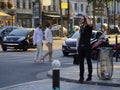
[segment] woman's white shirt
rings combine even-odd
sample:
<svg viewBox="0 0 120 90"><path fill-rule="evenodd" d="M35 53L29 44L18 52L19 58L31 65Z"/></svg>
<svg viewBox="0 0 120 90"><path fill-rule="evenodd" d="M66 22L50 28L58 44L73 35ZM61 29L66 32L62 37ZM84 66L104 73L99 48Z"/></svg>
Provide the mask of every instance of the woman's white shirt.
<svg viewBox="0 0 120 90"><path fill-rule="evenodd" d="M53 39L51 30L48 28L46 28L45 33L45 39L47 43L49 43L47 42L53 43Z"/></svg>

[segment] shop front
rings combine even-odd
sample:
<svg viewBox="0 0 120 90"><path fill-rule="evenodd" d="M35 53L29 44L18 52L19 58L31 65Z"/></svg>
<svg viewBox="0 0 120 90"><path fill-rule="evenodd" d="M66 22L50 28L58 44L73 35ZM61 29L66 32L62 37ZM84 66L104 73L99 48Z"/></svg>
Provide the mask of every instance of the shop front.
<svg viewBox="0 0 120 90"><path fill-rule="evenodd" d="M20 26L28 28L32 28L32 14L27 14L21 13L17 13L16 16L16 24L18 24Z"/></svg>
<svg viewBox="0 0 120 90"><path fill-rule="evenodd" d="M0 11L0 26L11 25L11 16L3 11Z"/></svg>

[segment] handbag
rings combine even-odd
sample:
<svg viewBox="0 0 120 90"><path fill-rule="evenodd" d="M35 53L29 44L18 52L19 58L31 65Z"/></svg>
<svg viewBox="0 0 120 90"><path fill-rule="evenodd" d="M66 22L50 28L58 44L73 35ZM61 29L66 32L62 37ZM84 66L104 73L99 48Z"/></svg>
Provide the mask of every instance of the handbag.
<svg viewBox="0 0 120 90"><path fill-rule="evenodd" d="M79 65L80 61L79 60L79 56L77 52L73 57L73 64L75 65Z"/></svg>

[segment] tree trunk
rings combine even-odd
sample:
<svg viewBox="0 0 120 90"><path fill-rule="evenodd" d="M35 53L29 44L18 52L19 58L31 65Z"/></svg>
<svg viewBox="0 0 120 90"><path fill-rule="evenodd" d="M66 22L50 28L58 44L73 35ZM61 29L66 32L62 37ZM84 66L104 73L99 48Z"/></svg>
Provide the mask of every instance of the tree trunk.
<svg viewBox="0 0 120 90"><path fill-rule="evenodd" d="M93 28L96 29L95 16L95 10L96 0L94 0L93 3Z"/></svg>
<svg viewBox="0 0 120 90"><path fill-rule="evenodd" d="M109 19L110 21L109 11L108 2L106 2L106 7L108 20L108 29L107 34L111 33L110 32L110 24L109 21L110 23Z"/></svg>

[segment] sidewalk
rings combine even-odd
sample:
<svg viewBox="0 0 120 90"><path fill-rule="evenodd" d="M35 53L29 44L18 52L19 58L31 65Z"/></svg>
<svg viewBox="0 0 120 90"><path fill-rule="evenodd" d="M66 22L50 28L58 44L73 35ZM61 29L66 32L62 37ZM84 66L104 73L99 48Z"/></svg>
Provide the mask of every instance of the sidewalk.
<svg viewBox="0 0 120 90"><path fill-rule="evenodd" d="M114 62L114 68L113 75L111 80L100 80L97 75L97 68L96 70L97 66L97 63L94 63L93 66L93 74L92 81L90 82L84 82L84 84L98 85L109 86L120 87L120 61L116 62ZM65 68L61 68L60 70L60 74L61 80L65 80L65 81L78 83L79 75L79 66L74 65L73 67ZM87 69L88 71L87 66L85 66L85 77L84 77L86 80L87 76ZM52 71L49 71L48 73L48 77L49 75L51 78L52 74Z"/></svg>
<svg viewBox="0 0 120 90"><path fill-rule="evenodd" d="M64 68L61 67L60 72L60 79L61 77L60 86L60 90L80 90L78 89L85 90L102 90L100 89L105 90L119 90L120 86L120 62L114 62L114 70L113 75L111 80L101 80L97 77L96 66L98 64L94 63L93 66L93 78L91 82L85 82L82 84L78 83L79 75L79 67L74 65L72 67ZM7 87L1 88L0 89L1 90L53 90L52 87L52 78L51 79L39 80L41 81L36 81L25 83L20 84ZM48 76L52 77L52 71L51 69L49 72L48 70ZM84 70L86 71L85 74L85 79L87 76L87 68Z"/></svg>

